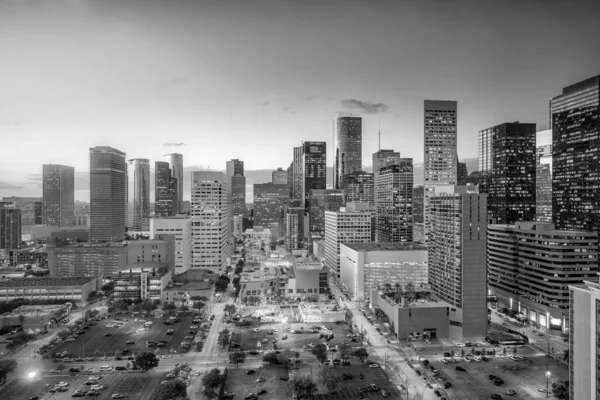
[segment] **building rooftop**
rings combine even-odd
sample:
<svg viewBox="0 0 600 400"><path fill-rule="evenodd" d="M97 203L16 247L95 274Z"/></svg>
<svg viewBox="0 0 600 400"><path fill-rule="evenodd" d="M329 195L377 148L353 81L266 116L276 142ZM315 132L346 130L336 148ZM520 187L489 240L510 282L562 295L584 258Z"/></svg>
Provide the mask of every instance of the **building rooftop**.
<svg viewBox="0 0 600 400"><path fill-rule="evenodd" d="M427 247L420 244L409 242L399 242L397 243L342 243L343 245L352 249L356 251L426 251Z"/></svg>
<svg viewBox="0 0 600 400"><path fill-rule="evenodd" d="M336 302L301 302L299 305L300 311L303 313L323 313L321 314L330 313L337 313L344 312L344 310L338 306Z"/></svg>
<svg viewBox="0 0 600 400"><path fill-rule="evenodd" d="M190 282L182 283L178 282L174 282L164 289L163 290L173 291L190 290L209 290L213 287L214 281L209 282L195 281L188 281Z"/></svg>
<svg viewBox="0 0 600 400"><path fill-rule="evenodd" d="M278 268L270 266L265 265L256 270L249 272L242 272L240 282L242 283L246 282L263 281L277 278L278 272Z"/></svg>
<svg viewBox="0 0 600 400"><path fill-rule="evenodd" d="M13 287L40 287L73 286L77 286L85 284L95 279L94 277L42 277L38 278L15 278L0 282L0 287L8 288Z"/></svg>
<svg viewBox="0 0 600 400"><path fill-rule="evenodd" d="M322 262L312 258L298 258L293 261L293 265L294 269L299 270L320 270L325 268L324 264Z"/></svg>
<svg viewBox="0 0 600 400"><path fill-rule="evenodd" d="M144 270L144 272L150 272L153 270L157 270L162 268L164 269L168 269L167 263L162 262L141 262L129 264L125 267L120 270L120 272L129 272L127 271L132 270L135 272L139 271Z"/></svg>

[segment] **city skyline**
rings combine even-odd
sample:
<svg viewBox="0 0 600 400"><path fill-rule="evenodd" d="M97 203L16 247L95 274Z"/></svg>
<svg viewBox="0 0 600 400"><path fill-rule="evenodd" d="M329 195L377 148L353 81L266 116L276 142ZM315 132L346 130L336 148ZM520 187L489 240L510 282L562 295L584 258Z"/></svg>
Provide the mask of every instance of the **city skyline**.
<svg viewBox="0 0 600 400"><path fill-rule="evenodd" d="M311 8L312 3L276 5L268 2L252 7L240 1L230 8L222 4L196 4L184 0L175 6L165 1L152 2L139 14L137 1L36 3L0 2L0 29L11 33L0 35L0 47L7 49L2 84L0 134L11 145L0 163L0 195L36 196L43 163L74 165L76 173L87 173L87 148L99 145L119 148L130 158L144 157L156 162L172 151L185 154L187 166L204 166L223 171L226 160L237 157L246 161L246 170L285 168L292 161L291 148L302 141L325 141L332 150L331 119L339 112L350 112L363 118L363 159L368 159L378 149L378 125L381 120L382 148L393 148L420 164L423 160L422 140L406 140L423 131L421 110L423 99L457 100L459 109L458 152L460 159L477 157L477 131L508 121L521 120L536 123L540 131L548 127L548 100L564 86L596 74L600 60L594 41L591 7L573 7L554 1L534 1L512 7L459 1L458 6L424 1L401 5L383 1L376 7L347 1L342 8L336 2ZM437 43L436 36L443 32L445 41L461 44L460 48ZM354 47L352 63L341 48ZM248 57L244 68L236 69L238 57ZM361 24L358 30L345 23L348 18ZM463 7L462 13L450 13L454 7ZM519 57L519 64L509 60L524 54L532 57ZM498 15L498 22L489 21L488 15ZM259 157L266 147L271 157ZM407 19L398 25L397 14ZM164 24L154 24L157 17L164 19ZM22 91L25 84L37 90ZM315 35L329 39L315 42ZM306 68L307 56L313 60ZM335 161L328 157L328 167Z"/></svg>

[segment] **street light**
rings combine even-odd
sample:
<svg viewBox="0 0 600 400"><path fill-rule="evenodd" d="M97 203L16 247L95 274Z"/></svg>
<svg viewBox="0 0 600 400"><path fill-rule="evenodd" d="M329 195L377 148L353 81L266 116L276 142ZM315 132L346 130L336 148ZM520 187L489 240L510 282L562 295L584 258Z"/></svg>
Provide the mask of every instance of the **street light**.
<svg viewBox="0 0 600 400"><path fill-rule="evenodd" d="M546 396L548 399L549 395L549 379L551 375L551 372L547 370L545 374L547 378L546 391Z"/></svg>

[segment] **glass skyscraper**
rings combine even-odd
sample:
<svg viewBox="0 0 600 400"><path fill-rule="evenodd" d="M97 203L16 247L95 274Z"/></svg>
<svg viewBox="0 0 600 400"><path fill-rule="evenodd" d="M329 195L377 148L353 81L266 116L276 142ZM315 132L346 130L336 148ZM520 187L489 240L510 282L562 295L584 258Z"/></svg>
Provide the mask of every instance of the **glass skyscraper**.
<svg viewBox="0 0 600 400"><path fill-rule="evenodd" d="M128 212L127 225L130 230L135 231L149 231L150 205L150 165L148 159L137 158L128 160L129 165L128 172Z"/></svg>
<svg viewBox="0 0 600 400"><path fill-rule="evenodd" d="M393 165L382 168L375 181L377 197L376 205L377 220L376 235L378 243L404 242L413 242L413 184L414 184L412 159L408 158L404 158L400 160L398 165Z"/></svg>
<svg viewBox="0 0 600 400"><path fill-rule="evenodd" d="M74 226L74 168L69 166L51 164L43 165L43 187L42 224L63 227Z"/></svg>
<svg viewBox="0 0 600 400"><path fill-rule="evenodd" d="M157 161L155 164L155 217L162 217L173 216L178 213L179 203L177 196L178 188L177 183L177 179L173 178L171 174L171 170L168 162L163 162Z"/></svg>
<svg viewBox="0 0 600 400"><path fill-rule="evenodd" d="M302 149L302 155L301 159L302 163L302 176L301 180L303 205L306 213L310 212L310 192L314 189L326 189L326 142L314 142L303 142Z"/></svg>
<svg viewBox="0 0 600 400"><path fill-rule="evenodd" d="M536 133L536 221L541 222L552 222L552 130L545 130Z"/></svg>
<svg viewBox="0 0 600 400"><path fill-rule="evenodd" d="M334 119L335 131L335 140L334 144L335 148L334 163L334 180L333 185L334 189L343 189L344 182L343 177L347 174L362 170L362 118L357 116L339 116Z"/></svg>

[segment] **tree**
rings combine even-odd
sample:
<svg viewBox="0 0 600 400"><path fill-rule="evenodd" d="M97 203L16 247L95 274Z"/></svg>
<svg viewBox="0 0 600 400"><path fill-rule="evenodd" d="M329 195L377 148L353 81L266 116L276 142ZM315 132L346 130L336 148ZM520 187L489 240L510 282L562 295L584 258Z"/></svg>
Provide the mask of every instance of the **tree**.
<svg viewBox="0 0 600 400"><path fill-rule="evenodd" d="M319 362L323 362L328 359L327 358L327 348L325 344L320 343L315 346L311 351L312 354L315 355Z"/></svg>
<svg viewBox="0 0 600 400"><path fill-rule="evenodd" d="M275 352L269 352L263 355L263 362L274 365L279 364L279 360L280 361Z"/></svg>
<svg viewBox="0 0 600 400"><path fill-rule="evenodd" d="M114 288L114 281L111 281L111 282L104 284L101 288L102 291L106 293L108 293L113 292Z"/></svg>
<svg viewBox="0 0 600 400"><path fill-rule="evenodd" d="M218 292L225 292L227 289L227 287L230 282L230 278L225 275L220 275L215 283L215 291Z"/></svg>
<svg viewBox="0 0 600 400"><path fill-rule="evenodd" d="M198 352L202 351L203 347L203 343L201 341L197 341L195 345L196 345L196 351Z"/></svg>
<svg viewBox="0 0 600 400"><path fill-rule="evenodd" d="M223 348L227 346L229 344L230 340L230 333L228 329L224 329L219 333L218 338L218 342L221 346Z"/></svg>
<svg viewBox="0 0 600 400"><path fill-rule="evenodd" d="M225 376L219 372L221 371L217 368L214 368L205 375L202 379L202 383L204 387L203 394L209 398L213 398L216 397L215 389L223 383Z"/></svg>
<svg viewBox="0 0 600 400"><path fill-rule="evenodd" d="M303 396L311 397L318 388L316 383L310 377L306 376L307 377L301 377L293 381L293 387L299 398Z"/></svg>
<svg viewBox="0 0 600 400"><path fill-rule="evenodd" d="M368 357L369 356L367 350L364 348L359 348L355 351L355 355L362 361L360 362L364 362Z"/></svg>
<svg viewBox="0 0 600 400"><path fill-rule="evenodd" d="M17 366L17 364L16 360L12 359L3 359L5 360L0 360L0 384L4 384L6 381L7 374L15 370Z"/></svg>
<svg viewBox="0 0 600 400"><path fill-rule="evenodd" d="M176 306L172 303L165 303L163 306L163 310L165 311L169 311L177 309L176 308Z"/></svg>
<svg viewBox="0 0 600 400"><path fill-rule="evenodd" d="M187 386L182 380L177 379L175 380L171 380L164 384L160 385L153 399L159 400L182 399L187 399Z"/></svg>
<svg viewBox="0 0 600 400"><path fill-rule="evenodd" d="M450 353L452 358L456 357L455 356L455 350L451 350L451 352Z"/></svg>
<svg viewBox="0 0 600 400"><path fill-rule="evenodd" d="M552 383L552 393L556 398L561 399L568 399L569 397L569 388L568 390L569 382L567 381L558 381Z"/></svg>
<svg viewBox="0 0 600 400"><path fill-rule="evenodd" d="M465 352L464 349L461 349L461 357L464 357L465 356Z"/></svg>
<svg viewBox="0 0 600 400"><path fill-rule="evenodd" d="M201 301L195 301L193 304L193 308L199 310L205 307L205 303Z"/></svg>
<svg viewBox="0 0 600 400"><path fill-rule="evenodd" d="M244 352L233 352L235 353L230 353L229 357L230 363L236 364L236 367L239 367L239 364L244 362L246 358L246 353Z"/></svg>
<svg viewBox="0 0 600 400"><path fill-rule="evenodd" d="M322 384L326 386L330 394L334 393L337 387L338 382L335 376L331 371L331 369L326 367L322 367L320 370L320 376L319 374L320 381Z"/></svg>
<svg viewBox="0 0 600 400"><path fill-rule="evenodd" d="M98 295L97 291L92 291L88 294L87 301L89 302L93 301L97 296Z"/></svg>
<svg viewBox="0 0 600 400"><path fill-rule="evenodd" d="M346 309L345 312L345 322L350 326L352 326L354 317L353 314L350 309Z"/></svg>
<svg viewBox="0 0 600 400"><path fill-rule="evenodd" d="M342 361L346 361L349 357L350 353L350 347L348 343L346 342L342 342L339 346L339 357Z"/></svg>
<svg viewBox="0 0 600 400"><path fill-rule="evenodd" d="M18 319L21 326L22 328L24 323L25 317L25 316L21 314L19 316L18 314Z"/></svg>
<svg viewBox="0 0 600 400"><path fill-rule="evenodd" d="M61 363L57 365L56 370L61 371L65 369L66 367L64 363Z"/></svg>
<svg viewBox="0 0 600 400"><path fill-rule="evenodd" d="M473 347L471 347L471 354L474 355L475 353L475 348Z"/></svg>
<svg viewBox="0 0 600 400"><path fill-rule="evenodd" d="M224 312L228 314L230 316L236 313L237 309L237 307L233 304L226 304L224 307Z"/></svg>
<svg viewBox="0 0 600 400"><path fill-rule="evenodd" d="M570 357L570 353L569 349L566 349L563 353L563 360L567 362L569 362Z"/></svg>
<svg viewBox="0 0 600 400"><path fill-rule="evenodd" d="M135 359L135 364L138 368L144 370L142 371L147 371L154 368L158 366L159 361L158 357L154 353L150 352L141 352Z"/></svg>

